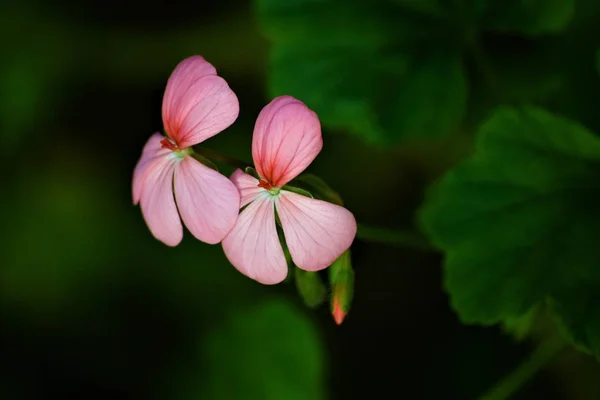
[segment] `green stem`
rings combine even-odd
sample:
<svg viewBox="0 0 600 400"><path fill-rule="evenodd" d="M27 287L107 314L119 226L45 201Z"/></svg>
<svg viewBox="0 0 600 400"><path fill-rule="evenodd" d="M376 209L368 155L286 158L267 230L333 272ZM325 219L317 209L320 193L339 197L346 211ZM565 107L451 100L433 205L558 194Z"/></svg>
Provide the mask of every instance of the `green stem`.
<svg viewBox="0 0 600 400"><path fill-rule="evenodd" d="M227 164L235 168L239 168L243 170L248 167L251 167L251 165L245 162L240 160L233 157L228 156L217 151L211 149L199 147L194 147L194 151L202 156L206 158Z"/></svg>
<svg viewBox="0 0 600 400"><path fill-rule="evenodd" d="M405 231L371 227L360 224L358 226L357 237L365 241L410 247L415 248L420 250L431 251L435 250L427 240L427 239L417 232L413 231ZM251 165L238 159L226 155L211 149L199 147L194 147L194 154L202 163L204 159L213 160L219 162L244 170L248 167L252 167ZM309 194L302 189L295 189L287 187L287 189L304 194Z"/></svg>
<svg viewBox="0 0 600 400"><path fill-rule="evenodd" d="M406 230L396 230L367 226L359 223L356 237L364 241L409 247L426 251L435 251L435 249L426 238L416 231Z"/></svg>
<svg viewBox="0 0 600 400"><path fill-rule="evenodd" d="M478 400L503 400L508 399L530 380L567 346L566 342L560 335L556 335L540 344L536 350L527 359L483 396Z"/></svg>

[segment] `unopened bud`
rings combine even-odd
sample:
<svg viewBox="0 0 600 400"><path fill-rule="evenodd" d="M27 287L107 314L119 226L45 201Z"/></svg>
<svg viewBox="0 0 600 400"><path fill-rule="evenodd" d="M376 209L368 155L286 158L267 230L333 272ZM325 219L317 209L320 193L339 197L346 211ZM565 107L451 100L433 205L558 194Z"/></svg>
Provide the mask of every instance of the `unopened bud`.
<svg viewBox="0 0 600 400"><path fill-rule="evenodd" d="M337 325L341 325L346 315L346 314L341 307L339 301L334 295L333 300L332 315Z"/></svg>
<svg viewBox="0 0 600 400"><path fill-rule="evenodd" d="M311 272L302 270L296 267L294 269L296 286L298 291L305 303L309 307L314 308L322 304L327 299L327 289L321 278L317 272Z"/></svg>
<svg viewBox="0 0 600 400"><path fill-rule="evenodd" d="M335 321L339 325L342 323L349 311L354 293L354 273L351 264L350 250L347 250L333 263L329 270L330 274L330 283L332 288L331 305L331 312Z"/></svg>

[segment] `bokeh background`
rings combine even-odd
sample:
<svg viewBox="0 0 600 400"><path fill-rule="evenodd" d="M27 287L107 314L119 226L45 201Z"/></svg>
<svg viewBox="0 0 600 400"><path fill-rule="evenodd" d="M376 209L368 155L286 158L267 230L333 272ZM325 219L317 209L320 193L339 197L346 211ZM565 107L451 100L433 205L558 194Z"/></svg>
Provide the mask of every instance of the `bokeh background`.
<svg viewBox="0 0 600 400"><path fill-rule="evenodd" d="M123 2L112 0L79 2L22 0L0 4L0 164L2 171L0 204L0 399L257 399L287 400L389 398L420 399L475 399L527 357L536 343L535 337L519 341L499 327L464 327L450 308L442 286L441 256L437 253L357 239L352 248L356 282L353 306L343 325L335 326L327 304L312 310L304 305L293 282L265 288L239 274L226 260L220 247L202 244L187 233L180 247L169 248L153 238L131 196L131 175L147 138L162 127L160 111L165 82L178 61L198 53L214 64L240 98L240 117L232 127L204 144L249 162L253 123L261 108L270 101L270 43L257 22L255 4L245 0ZM427 185L470 151L473 127L486 113L479 108L488 89L474 81L473 118L452 136L384 145L369 145L358 135L324 126L324 150L309 169L336 189L361 223L395 229L416 230L415 214ZM593 128L600 128L598 79L593 66L593 49L598 47L598 7L594 1L582 1L567 38L556 45L570 52L551 58L557 42L541 38L539 57L520 36L484 37L483 48L498 59L500 71L536 95L542 92L510 67L526 57L528 69L538 75L555 74L543 87L563 91L546 103ZM600 399L600 369L591 357L568 350L528 383L514 399Z"/></svg>

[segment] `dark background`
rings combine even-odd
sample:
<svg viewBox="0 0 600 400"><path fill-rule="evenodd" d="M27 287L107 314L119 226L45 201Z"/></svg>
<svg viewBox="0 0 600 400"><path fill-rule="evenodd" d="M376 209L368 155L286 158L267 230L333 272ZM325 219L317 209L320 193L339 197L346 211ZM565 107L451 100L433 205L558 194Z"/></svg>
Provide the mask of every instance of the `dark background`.
<svg viewBox="0 0 600 400"><path fill-rule="evenodd" d="M3 169L0 196L0 399L200 399L279 399L348 398L475 399L529 355L536 340L518 342L498 328L466 327L452 313L442 286L441 255L357 240L352 248L356 280L354 304L342 327L335 326L326 304L313 311L304 306L292 283L267 288L247 279L228 264L219 246L203 245L187 233L181 245L172 249L155 240L147 229L139 208L131 204L132 171L150 134L161 130L161 102L166 80L178 61L198 53L214 64L239 97L242 112L234 126L204 144L212 148L248 161L254 120L262 107L270 101L266 89L268 43L260 34L249 1L190 2L26 1L0 5L0 165ZM469 150L470 139L461 137L388 149L367 147L356 138L324 129L325 148L310 168L336 189L361 223L410 229L425 186ZM599 369L591 357L567 351L521 390L515 399L591 399L600 398Z"/></svg>

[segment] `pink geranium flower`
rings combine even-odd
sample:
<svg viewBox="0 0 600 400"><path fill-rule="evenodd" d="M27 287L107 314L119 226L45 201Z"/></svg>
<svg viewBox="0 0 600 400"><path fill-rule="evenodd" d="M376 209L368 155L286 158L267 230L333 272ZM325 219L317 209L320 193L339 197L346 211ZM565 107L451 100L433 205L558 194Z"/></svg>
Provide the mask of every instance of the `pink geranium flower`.
<svg viewBox="0 0 600 400"><path fill-rule="evenodd" d="M225 81L217 75L215 68L200 56L193 56L182 61L173 72L168 81L163 99L162 116L166 137L156 133L147 141L133 175L133 204L140 203L143 215L150 230L157 239L170 246L179 244L184 233L179 215L191 233L199 240L212 244L220 242L234 226L239 210L239 192L229 179L193 158L191 146L200 143L224 130L236 120L239 112L238 99Z"/></svg>
<svg viewBox="0 0 600 400"><path fill-rule="evenodd" d="M256 122L253 139L252 155L260 180L239 170L235 171L231 178L241 193L241 207L247 206L239 216L235 226L222 243L227 258L240 272L263 284L275 284L284 280L287 275L287 264L276 228L275 209L279 217L287 246L295 266L308 271L316 271L328 267L351 245L356 233L356 222L352 213L343 207L285 190L284 185L300 174L316 157L323 145L320 125L317 115L301 102L289 96L283 96L275 99L262 110Z"/></svg>

